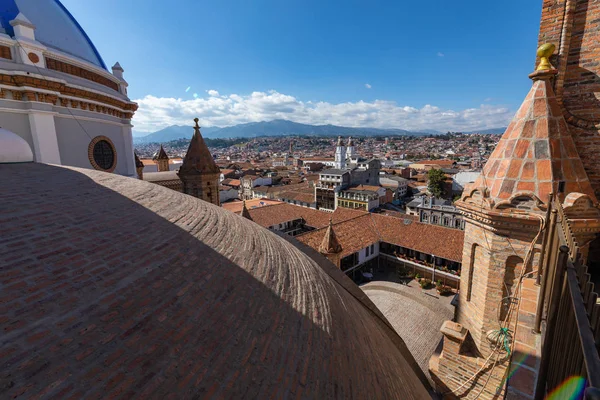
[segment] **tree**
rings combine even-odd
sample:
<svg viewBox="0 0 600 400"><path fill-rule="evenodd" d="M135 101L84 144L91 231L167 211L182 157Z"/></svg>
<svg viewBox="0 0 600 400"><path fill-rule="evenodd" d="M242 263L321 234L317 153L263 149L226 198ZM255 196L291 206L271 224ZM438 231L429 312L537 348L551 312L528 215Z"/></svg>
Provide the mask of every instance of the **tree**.
<svg viewBox="0 0 600 400"><path fill-rule="evenodd" d="M444 172L440 169L432 169L427 172L428 182L428 191L436 197L442 197L444 193L444 188L445 176Z"/></svg>

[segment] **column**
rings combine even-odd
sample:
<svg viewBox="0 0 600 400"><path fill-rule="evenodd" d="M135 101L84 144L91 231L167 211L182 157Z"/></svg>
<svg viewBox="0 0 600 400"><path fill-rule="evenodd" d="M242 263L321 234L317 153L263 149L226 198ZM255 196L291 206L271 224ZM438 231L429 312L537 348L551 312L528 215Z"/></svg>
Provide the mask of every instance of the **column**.
<svg viewBox="0 0 600 400"><path fill-rule="evenodd" d="M34 148L34 158L36 162L41 163L56 164L60 165L61 161L57 138L56 130L54 122L54 113L37 111L28 113Z"/></svg>

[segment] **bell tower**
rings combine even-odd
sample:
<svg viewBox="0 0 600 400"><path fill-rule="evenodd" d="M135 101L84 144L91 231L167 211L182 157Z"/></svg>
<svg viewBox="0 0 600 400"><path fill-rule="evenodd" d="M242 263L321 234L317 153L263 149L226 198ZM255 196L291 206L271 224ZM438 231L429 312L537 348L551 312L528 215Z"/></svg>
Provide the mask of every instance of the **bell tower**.
<svg viewBox="0 0 600 400"><path fill-rule="evenodd" d="M520 347L528 349L534 354L539 347L541 339L525 324L534 319L537 306L538 288L535 284L535 273L538 269L544 228L552 194L562 203L570 193L587 198L594 206L598 203L553 89L553 82L558 72L548 60L556 48L553 44L539 46L539 68L528 77L533 81L531 89L486 164L479 178L465 189L461 199L455 204L466 219L459 301L456 316L456 323L447 321L442 328L444 339L443 352L431 370L436 380L451 390L458 390L466 398L472 398L481 389L481 399L494 398L496 387L504 388L503 375L509 365L510 348L518 341ZM468 379L495 354L499 361L489 374L489 385L483 385L488 377L484 372L470 387L476 388L471 392L458 385Z"/></svg>
<svg viewBox="0 0 600 400"><path fill-rule="evenodd" d="M162 145L161 145L158 153L155 158L155 162L157 163L157 168L158 172L162 172L169 171L169 158L164 149Z"/></svg>
<svg viewBox="0 0 600 400"><path fill-rule="evenodd" d="M220 169L216 164L207 146L202 137L198 123L198 118L195 118L194 134L191 141L181 167L178 172L179 177L183 183L183 192L219 206L220 205L219 192L219 185Z"/></svg>
<svg viewBox="0 0 600 400"><path fill-rule="evenodd" d="M335 155L335 168L340 169L345 169L346 167L346 147L340 135L338 138Z"/></svg>

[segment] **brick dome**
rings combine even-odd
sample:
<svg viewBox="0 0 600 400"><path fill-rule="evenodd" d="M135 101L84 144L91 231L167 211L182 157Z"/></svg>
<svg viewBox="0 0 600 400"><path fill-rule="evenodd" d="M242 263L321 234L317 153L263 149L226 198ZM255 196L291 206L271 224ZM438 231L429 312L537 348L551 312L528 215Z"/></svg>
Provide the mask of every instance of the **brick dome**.
<svg viewBox="0 0 600 400"><path fill-rule="evenodd" d="M1 327L0 382L4 396L75 398L122 396L128 398L276 398L421 399L430 397L421 380L425 378L400 338L362 291L321 256L290 238L286 240L248 220L204 201L146 182L97 171L30 163L0 167L0 202L0 230L5 234L0 242Z"/></svg>

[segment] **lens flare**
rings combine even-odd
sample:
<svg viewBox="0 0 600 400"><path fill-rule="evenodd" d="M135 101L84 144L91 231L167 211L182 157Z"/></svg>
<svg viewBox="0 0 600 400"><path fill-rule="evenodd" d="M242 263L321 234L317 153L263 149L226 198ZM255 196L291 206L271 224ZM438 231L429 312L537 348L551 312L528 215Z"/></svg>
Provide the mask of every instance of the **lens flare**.
<svg viewBox="0 0 600 400"><path fill-rule="evenodd" d="M546 398L546 400L578 400L583 399L586 379L579 376L573 376L568 378L560 385L553 390Z"/></svg>
<svg viewBox="0 0 600 400"><path fill-rule="evenodd" d="M185 91L186 93L190 91L191 90L191 86L190 86L188 87L187 87Z"/></svg>
<svg viewBox="0 0 600 400"><path fill-rule="evenodd" d="M194 98L198 98L198 94L196 93L194 93L193 96Z"/></svg>

